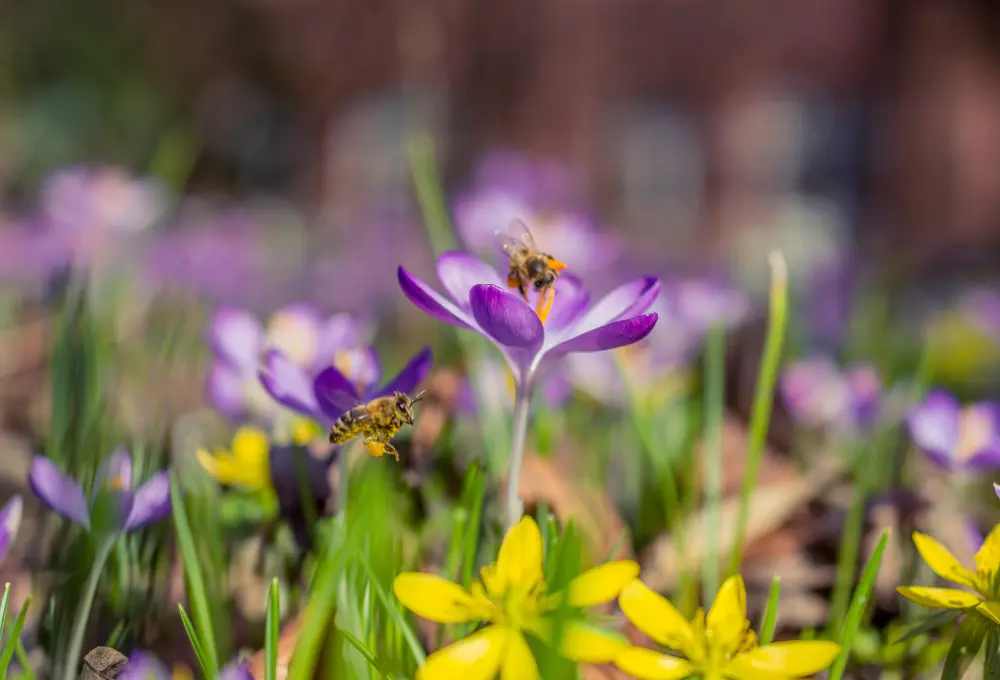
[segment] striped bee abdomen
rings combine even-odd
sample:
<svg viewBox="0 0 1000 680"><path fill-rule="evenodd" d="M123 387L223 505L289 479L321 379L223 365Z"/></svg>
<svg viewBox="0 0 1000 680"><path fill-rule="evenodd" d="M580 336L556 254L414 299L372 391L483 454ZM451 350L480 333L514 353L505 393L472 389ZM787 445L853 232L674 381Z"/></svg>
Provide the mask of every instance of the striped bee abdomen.
<svg viewBox="0 0 1000 680"><path fill-rule="evenodd" d="M343 414L336 422L330 431L329 440L332 443L343 444L359 434L364 428L366 423L370 418L369 411L365 405L361 405L353 408Z"/></svg>

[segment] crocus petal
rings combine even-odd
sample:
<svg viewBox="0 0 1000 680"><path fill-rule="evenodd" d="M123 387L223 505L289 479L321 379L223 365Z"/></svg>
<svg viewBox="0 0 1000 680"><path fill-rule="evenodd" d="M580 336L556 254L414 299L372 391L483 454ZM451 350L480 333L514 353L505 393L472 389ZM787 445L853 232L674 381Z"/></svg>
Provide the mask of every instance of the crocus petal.
<svg viewBox="0 0 1000 680"><path fill-rule="evenodd" d="M278 350L270 350L265 356L263 369L258 376L265 389L276 401L289 408L306 416L319 418L321 412L314 393L313 384L306 372Z"/></svg>
<svg viewBox="0 0 1000 680"><path fill-rule="evenodd" d="M171 507L169 481L168 472L162 471L152 476L145 484L143 484L135 494L131 509L125 523L126 530L134 530L167 516L170 512Z"/></svg>
<svg viewBox="0 0 1000 680"><path fill-rule="evenodd" d="M706 617L706 628L709 634L724 649L735 649L744 632L746 623L746 592L743 580L740 576L731 576L720 587L713 604Z"/></svg>
<svg viewBox="0 0 1000 680"><path fill-rule="evenodd" d="M634 580L623 589L619 599L619 604L626 617L640 630L662 645L669 648L684 651L692 648L695 638L694 632L685 617L665 598L652 590L639 580Z"/></svg>
<svg viewBox="0 0 1000 680"><path fill-rule="evenodd" d="M617 655L614 661L615 665L630 675L645 680L681 680L693 674L697 669L686 660L638 647L628 647Z"/></svg>
<svg viewBox="0 0 1000 680"><path fill-rule="evenodd" d="M613 290L600 300L585 313L573 327L573 333L579 334L605 325L613 321L644 313L655 300L659 292L660 286L659 279L652 277L643 277L624 284Z"/></svg>
<svg viewBox="0 0 1000 680"><path fill-rule="evenodd" d="M313 384L314 396L320 410L331 420L335 420L359 403L361 398L355 387L337 368L329 367L320 373L316 378Z"/></svg>
<svg viewBox="0 0 1000 680"><path fill-rule="evenodd" d="M525 639L521 633L514 631L509 631L507 646L503 656L500 680L538 680L540 676L536 661Z"/></svg>
<svg viewBox="0 0 1000 680"><path fill-rule="evenodd" d="M412 358L408 364L384 387L375 396L384 396L399 392L413 396L415 389L426 377L433 363L433 355L430 347L425 347L422 351Z"/></svg>
<svg viewBox="0 0 1000 680"><path fill-rule="evenodd" d="M404 295L420 309L431 316L443 322L463 328L473 329L475 325L470 315L422 281L408 272L404 267L398 267L398 280Z"/></svg>
<svg viewBox="0 0 1000 680"><path fill-rule="evenodd" d="M904 597L925 607L943 609L964 609L976 606L984 599L975 594L955 589L930 587L906 586L897 586L897 592Z"/></svg>
<svg viewBox="0 0 1000 680"><path fill-rule="evenodd" d="M629 645L621 639L598 627L572 621L567 623L561 632L559 648L562 655L574 661L586 663L607 663L612 661Z"/></svg>
<svg viewBox="0 0 1000 680"><path fill-rule="evenodd" d="M89 512L82 488L75 480L62 474L50 460L43 456L35 456L29 471L28 481L34 493L56 513L89 529Z"/></svg>
<svg viewBox="0 0 1000 680"><path fill-rule="evenodd" d="M470 302L473 315L480 328L489 336L503 347L526 351L533 354L540 347L544 337L544 329L538 316L524 301L499 287L491 285L476 285L470 292Z"/></svg>
<svg viewBox="0 0 1000 680"><path fill-rule="evenodd" d="M994 490L999 499L1000 497L1000 484L994 482L993 485Z"/></svg>
<svg viewBox="0 0 1000 680"><path fill-rule="evenodd" d="M840 653L841 647L836 643L825 641L787 641L766 645L737 656L726 665L723 674L736 680L751 680L764 677L769 678L785 676L792 678L810 676L828 667Z"/></svg>
<svg viewBox="0 0 1000 680"><path fill-rule="evenodd" d="M950 457L957 442L960 407L953 397L942 391L934 391L927 395L922 404L910 412L907 417L907 424L912 439L921 448Z"/></svg>
<svg viewBox="0 0 1000 680"><path fill-rule="evenodd" d="M245 662L234 661L228 664L220 670L216 680L254 680L254 676L251 672L249 664Z"/></svg>
<svg viewBox="0 0 1000 680"><path fill-rule="evenodd" d="M416 680L453 680L458 677L464 680L494 680L499 669L502 657L507 647L509 638L512 633L509 629L499 626L490 626L460 641L446 647L428 656L424 663L417 671Z"/></svg>
<svg viewBox="0 0 1000 680"><path fill-rule="evenodd" d="M317 340L317 363L329 364L333 362L336 352L342 350L353 348L367 344L371 330L368 324L361 321L351 314L333 314L321 324Z"/></svg>
<svg viewBox="0 0 1000 680"><path fill-rule="evenodd" d="M976 588L976 576L962 565L944 546L930 536L917 532L913 532L913 539L915 546L923 559L937 575L947 580L972 588Z"/></svg>
<svg viewBox="0 0 1000 680"><path fill-rule="evenodd" d="M231 365L218 360L213 365L209 373L206 386L207 397L214 408L224 415L236 419L246 412L246 392L247 376Z"/></svg>
<svg viewBox="0 0 1000 680"><path fill-rule="evenodd" d="M435 575L413 572L406 572L397 576L393 583L393 590L396 596L405 607L419 616L432 621L453 624L485 619L488 615L491 605L483 598L478 598L460 586Z"/></svg>
<svg viewBox="0 0 1000 680"><path fill-rule="evenodd" d="M631 319L616 321L571 338L557 345L545 355L547 359L551 360L572 352L593 352L609 350L633 344L645 338L653 329L659 317L656 313L649 313Z"/></svg>
<svg viewBox="0 0 1000 680"><path fill-rule="evenodd" d="M129 657L127 666L118 675L119 680L170 680L171 675L167 668L154 656L145 652L133 652Z"/></svg>
<svg viewBox="0 0 1000 680"><path fill-rule="evenodd" d="M503 287L503 282L495 269L471 254L460 252L446 252L439 257L437 263L437 273L442 285L446 291L461 308L469 309L469 295L472 288L479 284L489 284Z"/></svg>
<svg viewBox="0 0 1000 680"><path fill-rule="evenodd" d="M262 346L264 332L260 321L248 311L232 307L223 307L215 311L209 323L209 342L218 357L228 362L241 371L251 375L256 369Z"/></svg>
<svg viewBox="0 0 1000 680"><path fill-rule="evenodd" d="M18 494L13 496L4 506L0 513L0 562L2 562L10 546L16 537L23 514L23 500L22 496Z"/></svg>
<svg viewBox="0 0 1000 680"><path fill-rule="evenodd" d="M519 588L526 592L543 581L543 544L541 534L535 520L530 517L523 517L515 526L508 531L502 542L496 564L496 575L500 588L504 591L513 588Z"/></svg>
<svg viewBox="0 0 1000 680"><path fill-rule="evenodd" d="M95 494L105 491L130 491L132 486L132 465L131 456L125 446L118 446L101 464L95 476L93 492Z"/></svg>
<svg viewBox="0 0 1000 680"><path fill-rule="evenodd" d="M571 581L568 586L568 601L570 605L577 607L588 607L607 602L613 600L621 593L622 589L637 577L640 571L639 565L635 562L630 560L618 560L590 569L582 573Z"/></svg>
<svg viewBox="0 0 1000 680"><path fill-rule="evenodd" d="M569 274L564 274L557 279L553 287L556 296L552 305L552 309L545 323L546 333L557 335L569 327L580 318L589 303L590 295L578 278Z"/></svg>

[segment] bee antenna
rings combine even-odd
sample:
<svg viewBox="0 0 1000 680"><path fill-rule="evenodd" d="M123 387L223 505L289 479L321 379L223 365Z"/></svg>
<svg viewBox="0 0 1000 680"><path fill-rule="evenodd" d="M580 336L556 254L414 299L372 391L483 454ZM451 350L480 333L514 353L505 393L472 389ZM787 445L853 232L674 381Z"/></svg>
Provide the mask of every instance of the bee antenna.
<svg viewBox="0 0 1000 680"><path fill-rule="evenodd" d="M414 396L411 400L411 403L415 403L422 400L426 392L426 390L422 390Z"/></svg>

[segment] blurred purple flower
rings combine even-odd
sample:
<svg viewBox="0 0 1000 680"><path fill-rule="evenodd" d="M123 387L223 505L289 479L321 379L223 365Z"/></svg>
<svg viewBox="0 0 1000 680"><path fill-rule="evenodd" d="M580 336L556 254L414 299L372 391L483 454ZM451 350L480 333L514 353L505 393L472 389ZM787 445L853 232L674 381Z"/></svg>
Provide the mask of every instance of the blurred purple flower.
<svg viewBox="0 0 1000 680"><path fill-rule="evenodd" d="M214 353L214 361L207 380L207 393L212 404L222 413L234 419L250 416L257 420L269 422L279 417L281 409L262 388L258 375L263 358L271 350L279 350L286 359L307 374L314 375L327 366L334 365L353 382L375 383L378 379L378 362L373 350L367 346L371 333L371 327L350 315L338 314L325 318L312 306L300 303L286 306L271 316L266 327L249 311L233 307L222 307L215 312L209 324L209 341Z"/></svg>
<svg viewBox="0 0 1000 680"><path fill-rule="evenodd" d="M107 167L79 167L67 168L57 171L46 180L41 191L41 206L43 218L54 228L76 232L80 239L78 245L83 248L93 245L94 236L99 233L128 234L145 230L161 217L167 206L167 188L155 179L133 177L121 168Z"/></svg>
<svg viewBox="0 0 1000 680"><path fill-rule="evenodd" d="M612 265L622 248L618 240L597 230L591 218L580 208L568 169L553 162L535 161L515 152L505 151L487 156L475 173L472 185L461 194L453 206L456 228L469 249L483 256L503 255L495 239L495 232L506 231L511 221L517 217L528 224L539 247L566 263L571 271L587 272L589 276L607 269Z"/></svg>
<svg viewBox="0 0 1000 680"><path fill-rule="evenodd" d="M11 497L0 511L0 563L2 563L15 539L20 525L23 513L23 500L22 496L18 494Z"/></svg>
<svg viewBox="0 0 1000 680"><path fill-rule="evenodd" d="M950 470L962 469L973 471L1000 465L1000 411L995 404L982 402L962 407L954 397L942 390L932 390L922 402L907 414L907 426L914 443L922 449L935 464Z"/></svg>
<svg viewBox="0 0 1000 680"><path fill-rule="evenodd" d="M883 391L881 380L873 367L865 365L857 366L842 373L830 358L815 357L790 364L783 370L780 380L780 389L783 399L793 418L811 427L828 428L843 433L856 433L871 432L882 415Z"/></svg>
<svg viewBox="0 0 1000 680"><path fill-rule="evenodd" d="M311 374L296 364L283 352L273 349L267 352L259 377L264 388L273 398L286 407L328 426L355 405L379 397L401 392L411 395L430 370L433 358L430 348L424 348L391 380L379 389L377 385L379 373L377 359L373 356L375 371L367 376L349 378L335 366L328 367L313 378Z"/></svg>
<svg viewBox="0 0 1000 680"><path fill-rule="evenodd" d="M166 471L157 472L144 484L133 491L130 454L122 447L118 447L98 470L90 500L88 501L80 484L60 471L49 458L39 455L34 456L28 475L29 484L35 494L56 513L90 530L95 519L101 522L99 529L131 531L163 518L170 513L169 477ZM106 510L109 517L103 516Z"/></svg>
<svg viewBox="0 0 1000 680"><path fill-rule="evenodd" d="M501 277L494 269L475 257L466 253L450 252L438 258L438 276L450 299L400 267L398 277L403 292L417 307L440 321L478 332L492 340L508 361L519 387L530 389L543 361L551 361L572 352L600 352L631 344L647 336L656 324L656 313L643 314L659 293L659 280L645 276L619 287L588 308L589 296L578 279L568 274L561 275L554 286L555 296L550 312L544 324L529 303L507 290Z"/></svg>
<svg viewBox="0 0 1000 680"><path fill-rule="evenodd" d="M127 665L118 675L119 680L173 680L174 676L157 658L147 652L137 651L131 654ZM237 660L229 663L219 671L216 680L254 680L249 665L244 661Z"/></svg>

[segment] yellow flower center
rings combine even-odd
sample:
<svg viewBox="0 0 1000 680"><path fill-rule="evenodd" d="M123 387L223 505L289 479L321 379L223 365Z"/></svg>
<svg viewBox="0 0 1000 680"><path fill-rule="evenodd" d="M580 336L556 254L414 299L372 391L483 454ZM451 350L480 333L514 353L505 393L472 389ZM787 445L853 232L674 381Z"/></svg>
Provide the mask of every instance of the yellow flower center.
<svg viewBox="0 0 1000 680"><path fill-rule="evenodd" d="M739 635L734 638L723 637L706 626L706 616L703 609L699 609L692 623L692 627L694 634L694 642L691 649L685 651L691 662L702 667L708 677L722 677L721 673L729 661L738 656L751 651L757 647L757 638L748 621L744 621Z"/></svg>
<svg viewBox="0 0 1000 680"><path fill-rule="evenodd" d="M955 451L955 458L960 461L965 461L988 446L992 440L994 429L991 414L986 409L973 406L965 408L959 417L958 430L958 436Z"/></svg>
<svg viewBox="0 0 1000 680"><path fill-rule="evenodd" d="M268 347L280 350L298 365L305 366L312 364L318 345L317 328L299 313L292 311L284 311L276 314L270 319L266 343Z"/></svg>
<svg viewBox="0 0 1000 680"><path fill-rule="evenodd" d="M118 491L124 489L125 486L124 481L121 475L115 475L115 476L105 481L104 486L104 491Z"/></svg>
<svg viewBox="0 0 1000 680"><path fill-rule="evenodd" d="M340 350L335 353L333 365L341 374L350 380L356 367L355 353L361 350ZM364 392L364 380L359 379L352 382L358 395Z"/></svg>
<svg viewBox="0 0 1000 680"><path fill-rule="evenodd" d="M474 583L470 590L483 609L480 617L490 622L517 630L533 627L550 608L545 598L546 584L542 581L531 587L511 586L499 580L494 564L481 569L481 582Z"/></svg>

